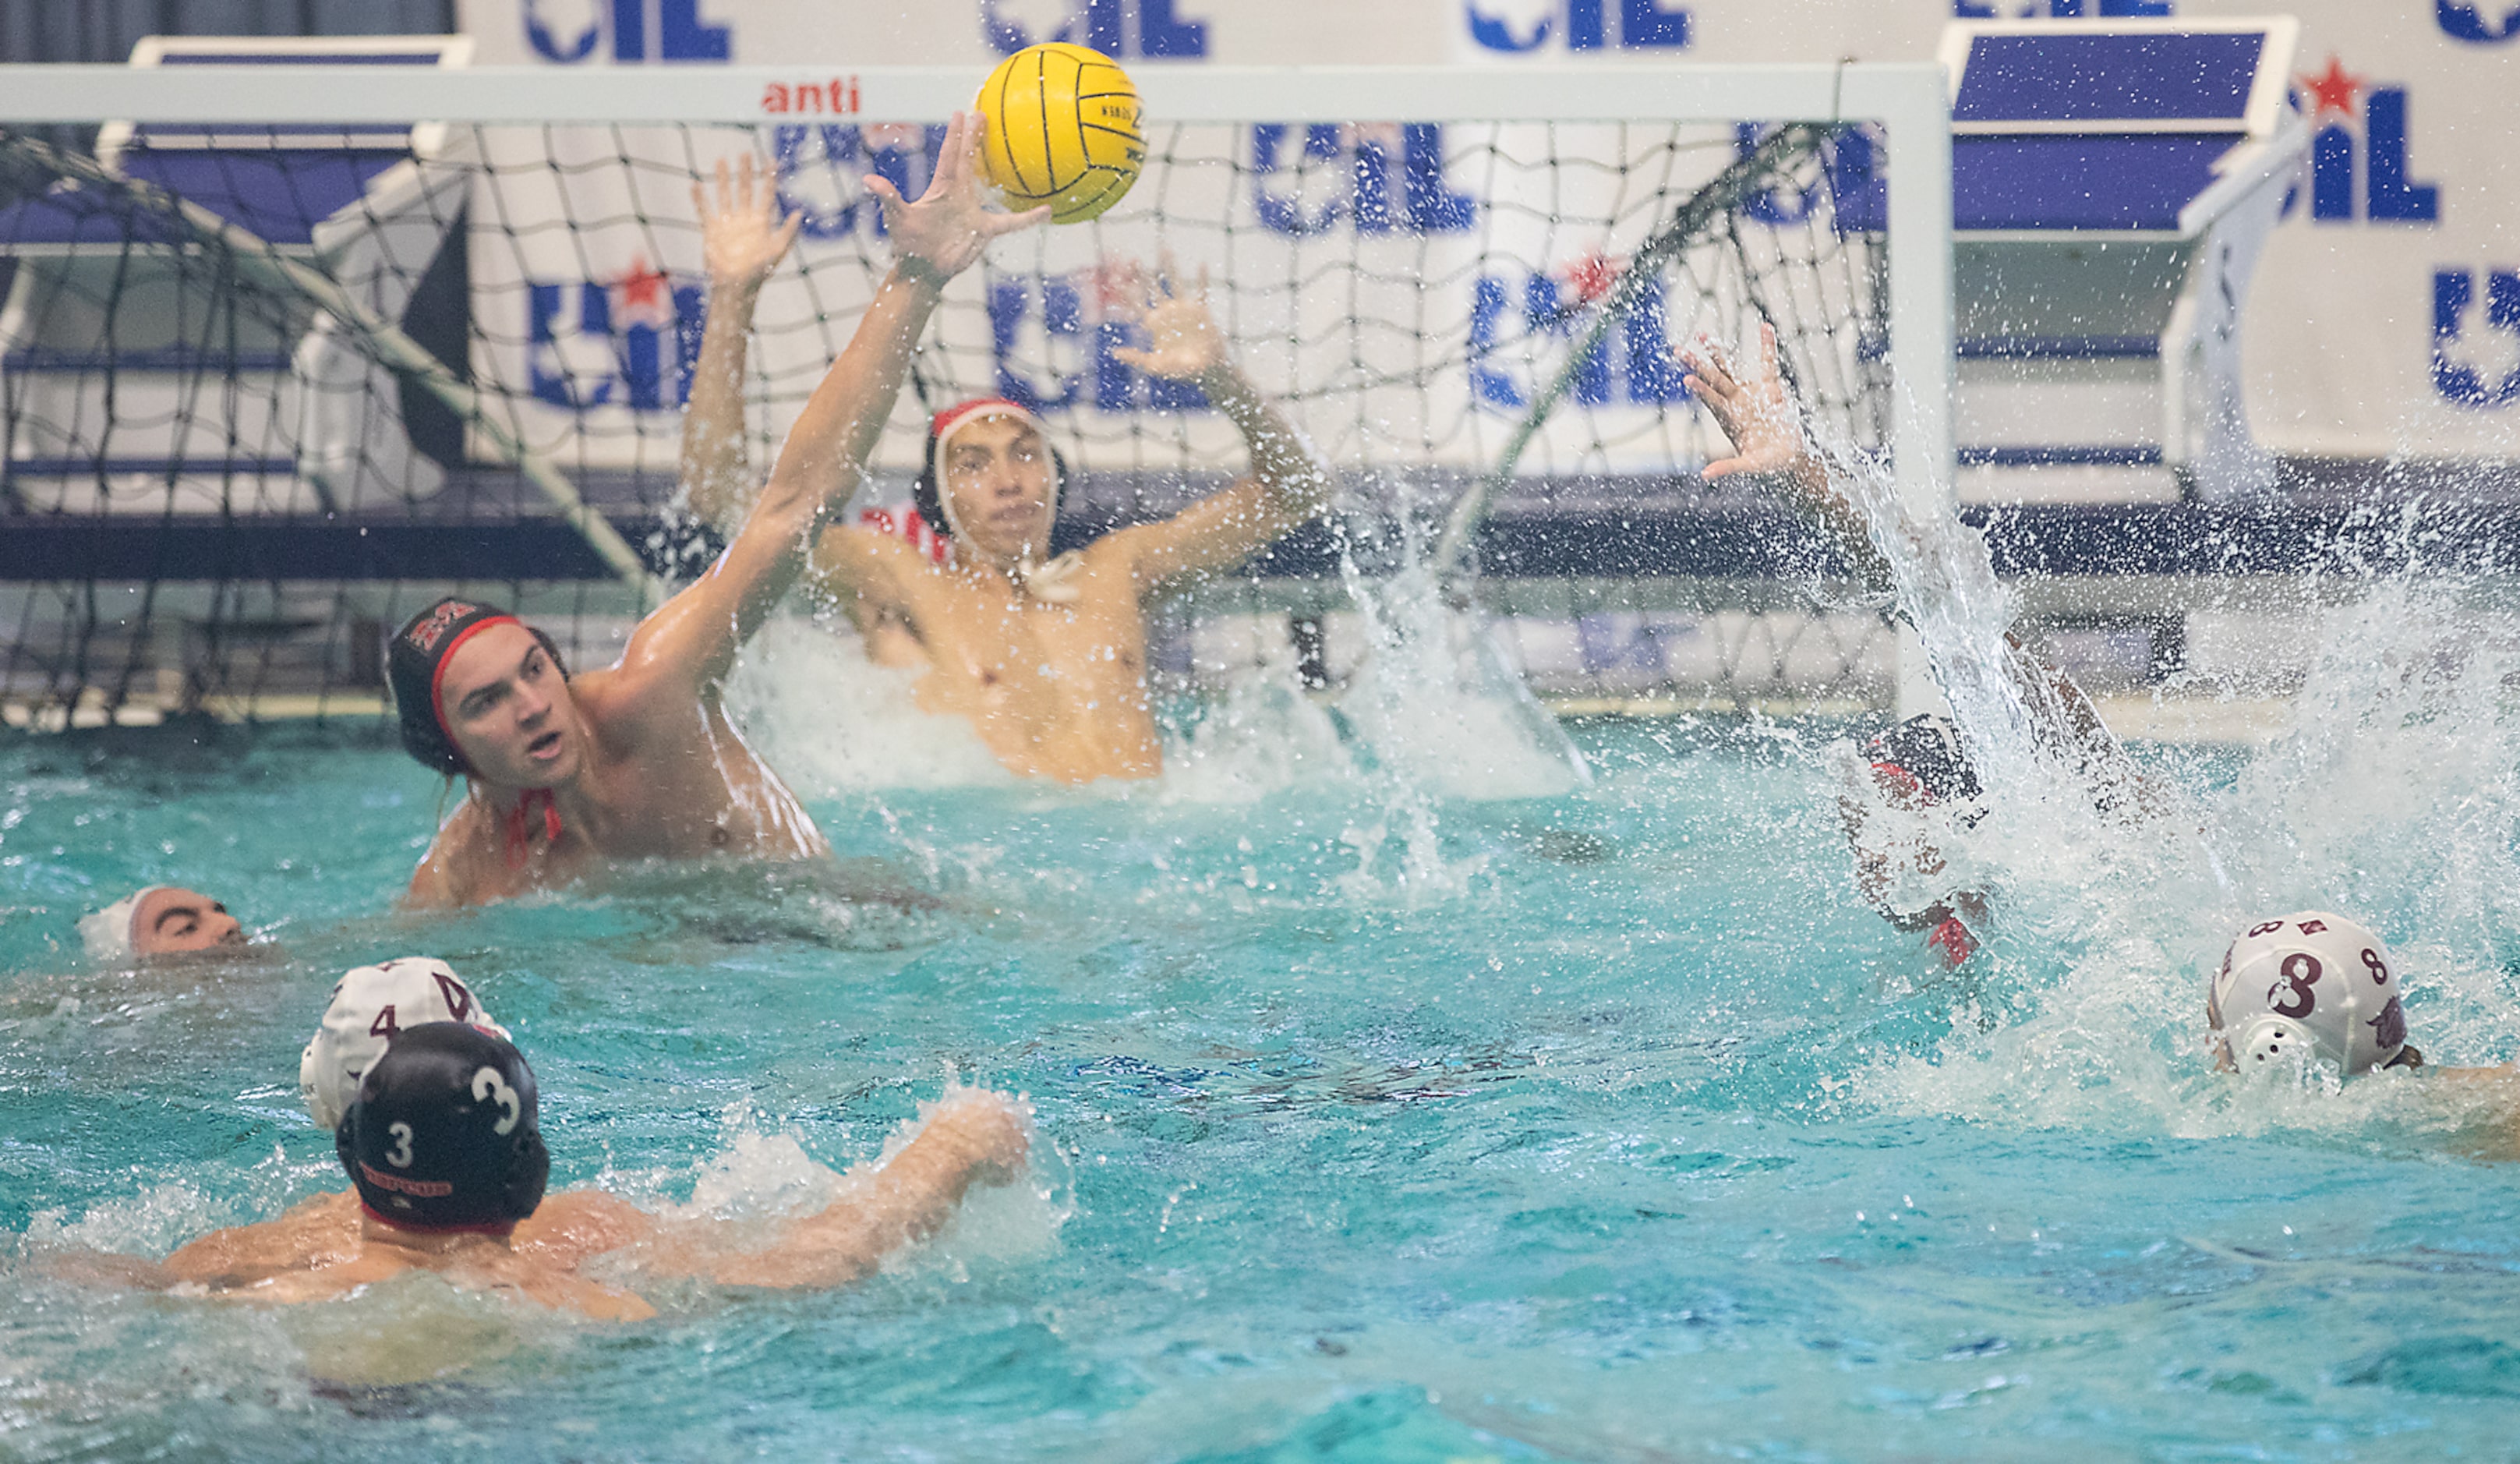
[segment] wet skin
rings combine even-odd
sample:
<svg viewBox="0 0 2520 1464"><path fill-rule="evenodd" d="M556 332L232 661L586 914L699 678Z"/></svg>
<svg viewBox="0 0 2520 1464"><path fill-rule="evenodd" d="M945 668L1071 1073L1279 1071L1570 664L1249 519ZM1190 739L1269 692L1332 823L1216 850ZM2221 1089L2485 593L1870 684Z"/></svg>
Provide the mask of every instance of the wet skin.
<svg viewBox="0 0 2520 1464"><path fill-rule="evenodd" d="M1044 566L1058 506L1050 449L1025 418L1001 412L965 420L947 441L938 489L954 544L953 563L941 567L902 538L856 526L827 527L816 542L809 581L851 619L877 663L923 670L914 693L923 710L965 717L1010 771L1063 782L1148 777L1161 771L1161 752L1145 678L1147 604L1227 570L1328 507L1329 476L1315 451L1235 367L1206 301L1206 287L1177 288L1170 262L1151 278L1131 266L1109 309L1146 327L1148 347L1114 347L1122 363L1175 381L1193 382L1241 434L1250 454L1250 475L1168 520L1110 532L1077 554ZM742 512L740 394L731 389L749 314L748 275L731 265L723 280L713 263L712 284L728 288L731 309L710 311L701 355L719 374L695 386L683 470L695 510L722 526ZM708 218L711 239L735 261L775 258L780 247L768 215L739 200ZM866 417L864 443L871 448L880 418Z"/></svg>
<svg viewBox="0 0 2520 1464"><path fill-rule="evenodd" d="M131 927L134 951L143 956L241 948L248 942L239 921L218 901L189 889L169 888L153 892L136 905Z"/></svg>
<svg viewBox="0 0 2520 1464"><path fill-rule="evenodd" d="M603 1320L637 1321L655 1315L653 1307L636 1293L577 1275L578 1266L595 1257L628 1250L638 1270L652 1278L696 1277L734 1287L813 1288L845 1285L873 1272L883 1257L941 1228L972 1184L1001 1182L1023 1170L1031 1142L1030 1110L1021 1100L972 1089L942 1100L911 1140L822 1212L783 1223L769 1239L709 1220L663 1220L599 1190L549 1196L529 1218L496 1233L421 1232L393 1225L364 1212L348 1191L302 1202L272 1221L212 1232L155 1263L131 1257L77 1253L50 1258L47 1269L68 1279L162 1289L190 1285L236 1300L291 1304L338 1299L413 1270L432 1270L463 1289L494 1292Z"/></svg>
<svg viewBox="0 0 2520 1464"><path fill-rule="evenodd" d="M1020 774L1079 782L1102 776L1146 777L1161 771L1160 745L1144 680L1146 631L1135 579L1126 572L1106 572L1090 552L1075 601L1051 605L1024 594L999 566L1046 558L1054 515L1051 461L1037 432L1020 418L993 415L964 425L953 440L940 492L951 496L954 524L977 553L948 569L876 576L880 589L844 600L878 663L925 668L913 694L923 710L966 717L1007 767Z"/></svg>
<svg viewBox="0 0 2520 1464"><path fill-rule="evenodd" d="M991 239L1046 220L1048 208L1015 215L989 212L978 186L981 122L959 114L950 122L928 189L914 205L878 176L866 181L879 201L895 261L844 348L801 410L766 481L711 568L640 622L614 665L564 680L530 631L512 623L491 625L465 639L440 669L439 698L447 730L470 773L469 793L415 874L405 902L425 906L474 904L578 877L599 861L721 855L783 859L826 856L829 847L793 797L738 734L721 707L722 684L741 649L803 573L815 536L854 488L946 282L977 261ZM783 245L753 254L754 266L773 264Z"/></svg>
<svg viewBox="0 0 2520 1464"><path fill-rule="evenodd" d="M1298 436L1266 406L1235 368L1218 361L1197 378L1212 399L1237 419L1264 469L1168 520L1110 532L1077 553L1074 569L1059 581L1074 596L1054 602L1026 593L1017 582L1018 564L1046 556L1055 511L1048 447L1023 419L996 414L963 426L951 442L939 494L949 501L958 545L954 563L940 568L899 537L853 526L829 528L816 547L815 582L846 611L879 663L924 668L914 694L923 710L966 717L1010 771L1067 783L1160 774L1161 748L1145 678L1148 605L1238 564L1319 511L1326 481Z"/></svg>
<svg viewBox="0 0 2520 1464"><path fill-rule="evenodd" d="M472 773L473 792L448 820L414 879L409 899L419 904L470 904L578 877L602 860L742 855L793 858L824 854L828 846L793 797L737 732L714 695L654 696L652 685L674 675L641 663L646 624L620 664L566 680L531 631L510 622L490 626L465 641L448 661L440 684L447 725ZM549 790L560 832L522 798L531 790Z"/></svg>

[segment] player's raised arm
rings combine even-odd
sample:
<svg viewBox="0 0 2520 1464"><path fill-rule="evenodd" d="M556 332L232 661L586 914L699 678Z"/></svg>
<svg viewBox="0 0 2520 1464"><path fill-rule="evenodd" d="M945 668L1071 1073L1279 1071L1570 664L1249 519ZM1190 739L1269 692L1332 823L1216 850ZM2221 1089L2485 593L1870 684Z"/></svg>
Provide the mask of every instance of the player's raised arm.
<svg viewBox="0 0 2520 1464"><path fill-rule="evenodd" d="M722 532L736 531L756 491L746 449L742 396L747 340L760 289L793 243L803 220L800 212L777 218L775 190L758 178L754 160L747 153L733 170L723 159L716 164L716 200L713 206L701 184L693 185L693 201L701 231L708 285L705 324L681 437L679 476L691 512Z"/></svg>
<svg viewBox="0 0 2520 1464"><path fill-rule="evenodd" d="M1116 347L1113 355L1129 366L1170 379L1193 382L1240 432L1251 455L1249 476L1164 522L1124 530L1108 537L1114 550L1127 553L1140 582L1148 590L1231 568L1329 507L1330 474L1308 439L1274 407L1237 367L1209 307L1207 272L1201 268L1194 294L1177 290L1173 265L1169 260L1123 304L1148 332L1147 348Z"/></svg>
<svg viewBox="0 0 2520 1464"><path fill-rule="evenodd" d="M1702 476L1709 480L1741 474L1755 475L1776 483L1788 503L1821 527L1861 581L1877 593L1891 588L1890 568L1870 539L1862 511L1810 445L1797 405L1781 377L1774 327L1762 322L1757 362L1742 363L1717 343L1702 342L1680 352L1688 372L1684 385L1712 412L1733 446L1733 455L1707 464Z"/></svg>
<svg viewBox="0 0 2520 1464"><path fill-rule="evenodd" d="M865 184L881 199L896 259L846 347L818 387L792 429L765 486L728 549L703 576L644 621L632 637L619 668L628 685L642 689L679 684L708 695L731 666L738 647L753 633L804 569L812 536L849 497L896 396L909 360L947 281L979 259L989 240L1047 218L1047 207L1012 215L987 210L977 183L981 118L958 114L949 127L931 185L917 203L906 203L888 181L870 175Z"/></svg>
<svg viewBox="0 0 2520 1464"><path fill-rule="evenodd" d="M1688 389L1707 405L1732 441L1735 455L1710 463L1702 472L1710 480L1740 474L1755 475L1777 484L1787 501L1824 530L1864 583L1877 593L1892 589L1891 568L1870 536L1862 510L1808 441L1797 403L1781 378L1775 328L1762 323L1757 362L1745 365L1718 345L1704 343L1683 351ZM2029 652L2014 633L2005 634L2004 654L2007 671L2050 751L2066 757L2088 781L2133 789L2138 786L2133 765L2082 689L2064 669Z"/></svg>
<svg viewBox="0 0 2520 1464"><path fill-rule="evenodd" d="M971 1185L1013 1175L1022 1169L1030 1141L1029 1113L1020 1102L976 1089L949 1097L930 1115L917 1136L857 1188L818 1213L789 1223L775 1243L757 1250L719 1250L714 1227L685 1226L658 1237L642 1256L642 1267L652 1273L703 1276L726 1285L791 1288L844 1285L874 1271L887 1254L939 1230Z"/></svg>

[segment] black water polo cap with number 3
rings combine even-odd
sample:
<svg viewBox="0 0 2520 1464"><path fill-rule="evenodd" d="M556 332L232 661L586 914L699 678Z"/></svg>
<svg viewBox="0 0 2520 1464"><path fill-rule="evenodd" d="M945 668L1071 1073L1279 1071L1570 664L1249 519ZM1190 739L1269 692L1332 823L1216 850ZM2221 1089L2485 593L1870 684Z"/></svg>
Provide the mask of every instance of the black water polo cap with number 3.
<svg viewBox="0 0 2520 1464"><path fill-rule="evenodd" d="M538 1129L538 1095L534 1075L514 1045L469 1025L442 1021L404 1028L363 1075L356 1097L336 1132L338 1152L368 1212L388 1223L415 1230L501 1232L534 1212L545 1192L550 1162Z"/></svg>

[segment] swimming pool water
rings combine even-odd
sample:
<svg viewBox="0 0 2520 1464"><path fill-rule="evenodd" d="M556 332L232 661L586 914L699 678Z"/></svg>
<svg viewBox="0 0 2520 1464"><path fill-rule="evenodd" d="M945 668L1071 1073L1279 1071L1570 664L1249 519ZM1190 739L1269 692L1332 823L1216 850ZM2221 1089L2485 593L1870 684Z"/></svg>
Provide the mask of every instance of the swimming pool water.
<svg viewBox="0 0 2520 1464"><path fill-rule="evenodd" d="M2031 899L1966 977L1946 976L1856 902L1815 729L1602 722L1575 728L1598 779L1564 798L1418 804L1432 845L1403 857L1388 801L1343 774L1211 802L1177 790L902 789L815 800L845 873L674 871L446 920L389 912L432 822L437 784L373 738L279 729L0 742L0 1456L12 1458L775 1458L1280 1460L2507 1457L2520 1390L2520 1184L2486 1159L2495 1114L2410 1082L2331 1096L2226 1091L2194 1056L2203 978L2228 901L2172 886L2126 895L2147 919L2189 910L2200 929L2133 941L2123 919L2077 942L2065 904ZM941 1240L856 1290L792 1296L652 1287L664 1315L639 1327L581 1326L417 1281L292 1313L72 1286L38 1263L64 1244L153 1254L340 1184L331 1146L296 1103L295 1059L340 968L418 951L454 961L538 1068L555 1181L747 1215L811 1197L952 1077L1028 1092L1039 1111L1042 1192L995 1194ZM77 913L159 878L212 888L270 942L246 959L122 975L90 971L73 948ZM2509 981L2481 956L2412 1003L2419 1043L2451 1061L2508 1061ZM2476 912L2425 905L2422 850L2394 851L2400 953L2464 938ZM2238 758L2152 756L2194 790L2249 785Z"/></svg>

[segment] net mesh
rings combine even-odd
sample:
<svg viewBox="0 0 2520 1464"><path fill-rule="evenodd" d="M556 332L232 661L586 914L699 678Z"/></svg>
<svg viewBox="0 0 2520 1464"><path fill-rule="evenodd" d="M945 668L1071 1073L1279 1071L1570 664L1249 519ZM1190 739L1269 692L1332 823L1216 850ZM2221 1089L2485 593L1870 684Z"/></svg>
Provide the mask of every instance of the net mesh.
<svg viewBox="0 0 2520 1464"><path fill-rule="evenodd" d="M586 659L618 642L640 603L596 530L570 525L554 493L578 495L662 571L690 572L708 546L673 522L675 457L708 300L691 191L725 160L751 157L805 222L799 246L760 294L748 362L745 438L757 474L853 327L891 258L866 173L923 189L943 129L920 125L515 127L449 125L369 131L105 127L93 160L0 132L0 418L9 548L0 549L0 696L14 720L180 709L259 711L374 706L381 628L452 589L514 602ZM1881 453L1890 431L1882 148L1861 127L1791 152L1662 260L1589 354L1572 359L1636 252L1763 134L1748 124L1178 125L1155 130L1135 192L1096 223L1012 237L950 289L880 445L863 514L900 525L927 412L971 395L1010 394L1040 409L1076 473L1061 524L1066 539L1171 511L1231 478L1245 454L1195 389L1133 372L1114 352L1134 340L1122 298L1168 259L1175 289L1205 288L1246 372L1306 429L1342 477L1340 532L1317 532L1171 618L1155 662L1186 685L1227 674L1255 638L1316 635L1337 661L1340 570L1385 571L1568 375L1491 512L1485 552L1504 640L1537 689L1559 697L1742 705L1773 698L1876 700L1888 681L1880 623L1740 587L1810 572L1758 536L1692 558L1691 526L1757 518L1754 499L1695 480L1723 439L1685 392L1675 347L1700 333L1731 342L1766 318L1822 436L1848 453Z"/></svg>

